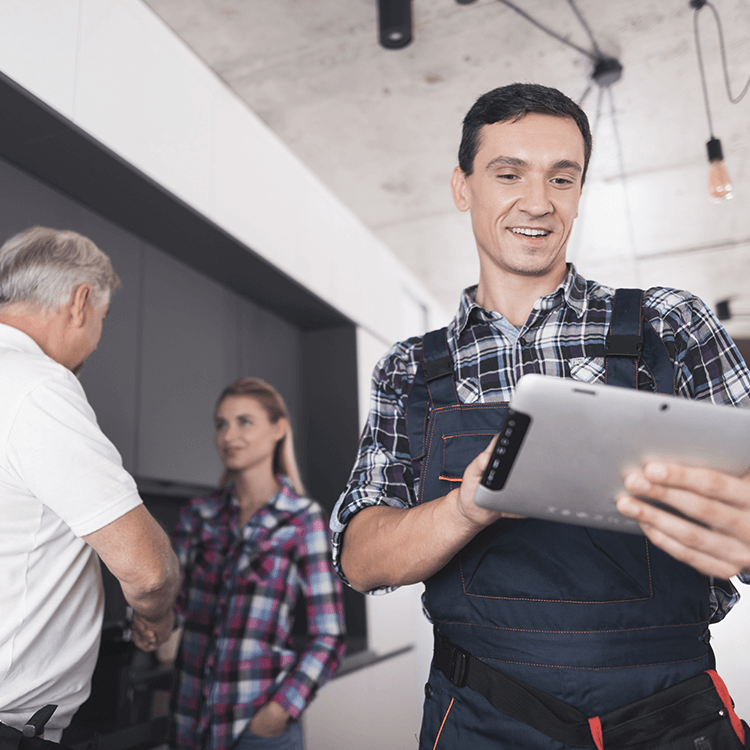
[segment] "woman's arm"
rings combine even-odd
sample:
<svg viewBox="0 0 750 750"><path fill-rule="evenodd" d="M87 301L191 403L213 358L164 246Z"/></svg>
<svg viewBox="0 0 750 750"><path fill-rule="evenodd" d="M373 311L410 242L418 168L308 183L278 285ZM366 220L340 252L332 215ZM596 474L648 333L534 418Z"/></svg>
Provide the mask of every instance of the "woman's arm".
<svg viewBox="0 0 750 750"><path fill-rule="evenodd" d="M296 551L300 577L301 592L307 616L309 640L300 654L294 669L270 698L296 720L318 690L333 674L345 652L345 634L342 587L332 565L330 545L326 521L320 507L313 503L307 514L302 537Z"/></svg>

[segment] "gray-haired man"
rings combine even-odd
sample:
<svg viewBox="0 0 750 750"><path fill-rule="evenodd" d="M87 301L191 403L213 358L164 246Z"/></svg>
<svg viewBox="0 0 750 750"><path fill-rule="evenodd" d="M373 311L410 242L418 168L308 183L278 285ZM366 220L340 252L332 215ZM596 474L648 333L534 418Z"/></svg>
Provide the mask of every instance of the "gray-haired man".
<svg viewBox="0 0 750 750"><path fill-rule="evenodd" d="M76 376L98 343L112 292L121 284L108 258L93 242L74 232L34 227L8 240L0 249L0 526L0 710L1 722L17 728L46 703L59 705L47 726L46 739L58 739L80 704L87 698L97 656L103 609L103 591L95 551L120 582L126 599L133 609L133 633L137 646L153 651L172 631L173 604L179 584L179 566L164 533L142 504L132 477L123 469L119 453L101 431Z"/></svg>

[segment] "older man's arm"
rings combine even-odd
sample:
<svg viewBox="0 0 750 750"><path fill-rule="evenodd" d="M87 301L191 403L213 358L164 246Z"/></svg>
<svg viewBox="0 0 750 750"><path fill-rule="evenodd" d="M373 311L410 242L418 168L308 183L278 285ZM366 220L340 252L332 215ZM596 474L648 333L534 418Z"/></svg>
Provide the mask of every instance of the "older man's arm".
<svg viewBox="0 0 750 750"><path fill-rule="evenodd" d="M750 583L750 473L738 478L719 471L668 463L654 462L646 465L643 470L630 473L626 478L625 486L630 495L625 495L617 500L618 510L624 515L637 520L650 540L677 559L690 565L706 575L727 579L735 575L747 576ZM653 499L672 507L699 523L694 523L634 497L634 495Z"/></svg>
<svg viewBox="0 0 750 750"><path fill-rule="evenodd" d="M98 554L112 574L119 580L126 600L133 610L133 634L137 647L151 652L167 639L172 631L174 619L174 603L179 590L181 578L179 564L166 534L144 506L140 505L109 524L83 538Z"/></svg>

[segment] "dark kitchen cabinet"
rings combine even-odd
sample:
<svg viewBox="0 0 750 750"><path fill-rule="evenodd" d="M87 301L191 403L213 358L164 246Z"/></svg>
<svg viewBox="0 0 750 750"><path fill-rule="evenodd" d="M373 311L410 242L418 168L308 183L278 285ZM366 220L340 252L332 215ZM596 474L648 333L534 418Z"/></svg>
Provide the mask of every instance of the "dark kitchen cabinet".
<svg viewBox="0 0 750 750"><path fill-rule="evenodd" d="M145 477L202 484L214 484L220 476L221 466L213 446L213 410L218 393L239 375L237 337L239 300L236 294L165 254L150 247L145 257L145 270L142 291L143 317L138 422L137 475Z"/></svg>

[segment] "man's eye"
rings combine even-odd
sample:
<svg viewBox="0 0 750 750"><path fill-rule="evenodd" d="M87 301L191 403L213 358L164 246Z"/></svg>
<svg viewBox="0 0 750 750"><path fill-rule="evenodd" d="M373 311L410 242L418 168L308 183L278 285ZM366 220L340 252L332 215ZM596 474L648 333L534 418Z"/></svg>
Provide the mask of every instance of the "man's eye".
<svg viewBox="0 0 750 750"><path fill-rule="evenodd" d="M556 177L558 178L553 178L552 183L559 185L571 185L575 183L572 179L564 177Z"/></svg>
<svg viewBox="0 0 750 750"><path fill-rule="evenodd" d="M497 176L499 180L506 181L512 181L516 179L517 179L517 175L513 174L498 174Z"/></svg>

